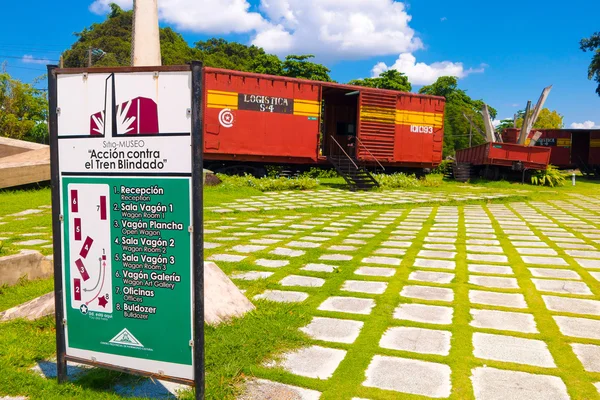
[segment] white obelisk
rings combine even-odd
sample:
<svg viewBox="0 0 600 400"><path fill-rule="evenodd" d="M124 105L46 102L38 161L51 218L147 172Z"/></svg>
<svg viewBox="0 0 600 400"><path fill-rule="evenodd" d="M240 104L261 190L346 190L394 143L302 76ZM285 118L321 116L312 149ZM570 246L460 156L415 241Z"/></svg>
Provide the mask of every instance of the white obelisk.
<svg viewBox="0 0 600 400"><path fill-rule="evenodd" d="M160 42L158 16L158 0L134 0L133 7L134 14L133 21L132 44L132 66L161 66Z"/></svg>

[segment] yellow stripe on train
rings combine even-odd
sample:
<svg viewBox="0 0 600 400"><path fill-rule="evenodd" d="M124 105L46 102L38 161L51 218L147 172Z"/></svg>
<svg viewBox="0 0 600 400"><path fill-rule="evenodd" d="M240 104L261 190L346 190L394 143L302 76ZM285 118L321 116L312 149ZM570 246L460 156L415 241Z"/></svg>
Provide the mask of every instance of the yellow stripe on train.
<svg viewBox="0 0 600 400"><path fill-rule="evenodd" d="M207 107L212 108L227 108L238 109L238 93L232 92L227 92L211 90L208 90L207 101Z"/></svg>
<svg viewBox="0 0 600 400"><path fill-rule="evenodd" d="M443 114L435 113L410 111L379 107L362 107L361 109L360 116L361 120L375 122L405 125L420 125L442 127L443 125Z"/></svg>

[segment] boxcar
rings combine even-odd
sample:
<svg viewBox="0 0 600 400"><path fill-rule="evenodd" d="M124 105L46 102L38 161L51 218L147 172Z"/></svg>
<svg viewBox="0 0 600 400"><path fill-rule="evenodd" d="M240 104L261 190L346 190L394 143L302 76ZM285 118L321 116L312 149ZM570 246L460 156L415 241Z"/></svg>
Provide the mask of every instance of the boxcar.
<svg viewBox="0 0 600 400"><path fill-rule="evenodd" d="M207 168L219 171L248 172L267 164L291 164L309 166L329 163L328 157L335 151L342 150L351 157L367 164L396 168L431 168L438 165L442 158L443 124L445 99L441 97L291 78L234 71L205 67L203 109L205 141L204 150Z"/></svg>
<svg viewBox="0 0 600 400"><path fill-rule="evenodd" d="M529 135L526 145L536 132L541 132L541 135L535 146L547 147L551 149L550 164L554 165L560 168L600 168L600 130L572 129L549 129L545 130L532 130ZM502 135L505 142L512 143L516 143L519 132L519 129L505 129Z"/></svg>
<svg viewBox="0 0 600 400"><path fill-rule="evenodd" d="M523 174L528 171L535 170L546 169L550 158L550 149L539 147L531 147L510 143L497 143L493 142L456 151L456 163L463 165L468 165L470 169L469 176L480 176L490 179L506 178L517 173Z"/></svg>

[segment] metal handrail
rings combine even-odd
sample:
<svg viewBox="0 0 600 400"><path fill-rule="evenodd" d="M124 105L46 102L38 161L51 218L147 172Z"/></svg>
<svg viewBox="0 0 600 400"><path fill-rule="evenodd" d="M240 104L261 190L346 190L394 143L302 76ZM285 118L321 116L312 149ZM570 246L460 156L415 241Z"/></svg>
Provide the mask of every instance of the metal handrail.
<svg viewBox="0 0 600 400"><path fill-rule="evenodd" d="M355 137L359 145L360 145L366 149L369 154L377 163L382 169L384 172L385 170L385 168L370 151L359 138L357 135L356 137Z"/></svg>
<svg viewBox="0 0 600 400"><path fill-rule="evenodd" d="M331 137L331 138L339 148L349 160L350 160L357 170L359 169L359 168L354 161L346 152L336 139L332 136Z"/></svg>

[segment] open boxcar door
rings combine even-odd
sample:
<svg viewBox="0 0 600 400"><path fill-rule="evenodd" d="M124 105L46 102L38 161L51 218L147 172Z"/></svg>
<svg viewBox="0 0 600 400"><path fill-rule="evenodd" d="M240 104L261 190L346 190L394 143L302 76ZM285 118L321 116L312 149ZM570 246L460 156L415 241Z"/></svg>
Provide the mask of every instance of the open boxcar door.
<svg viewBox="0 0 600 400"><path fill-rule="evenodd" d="M397 95L386 93L375 93L367 91L361 91L359 95L359 112L356 149L357 159L372 162L386 163L394 161L395 131L396 133L396 111Z"/></svg>

